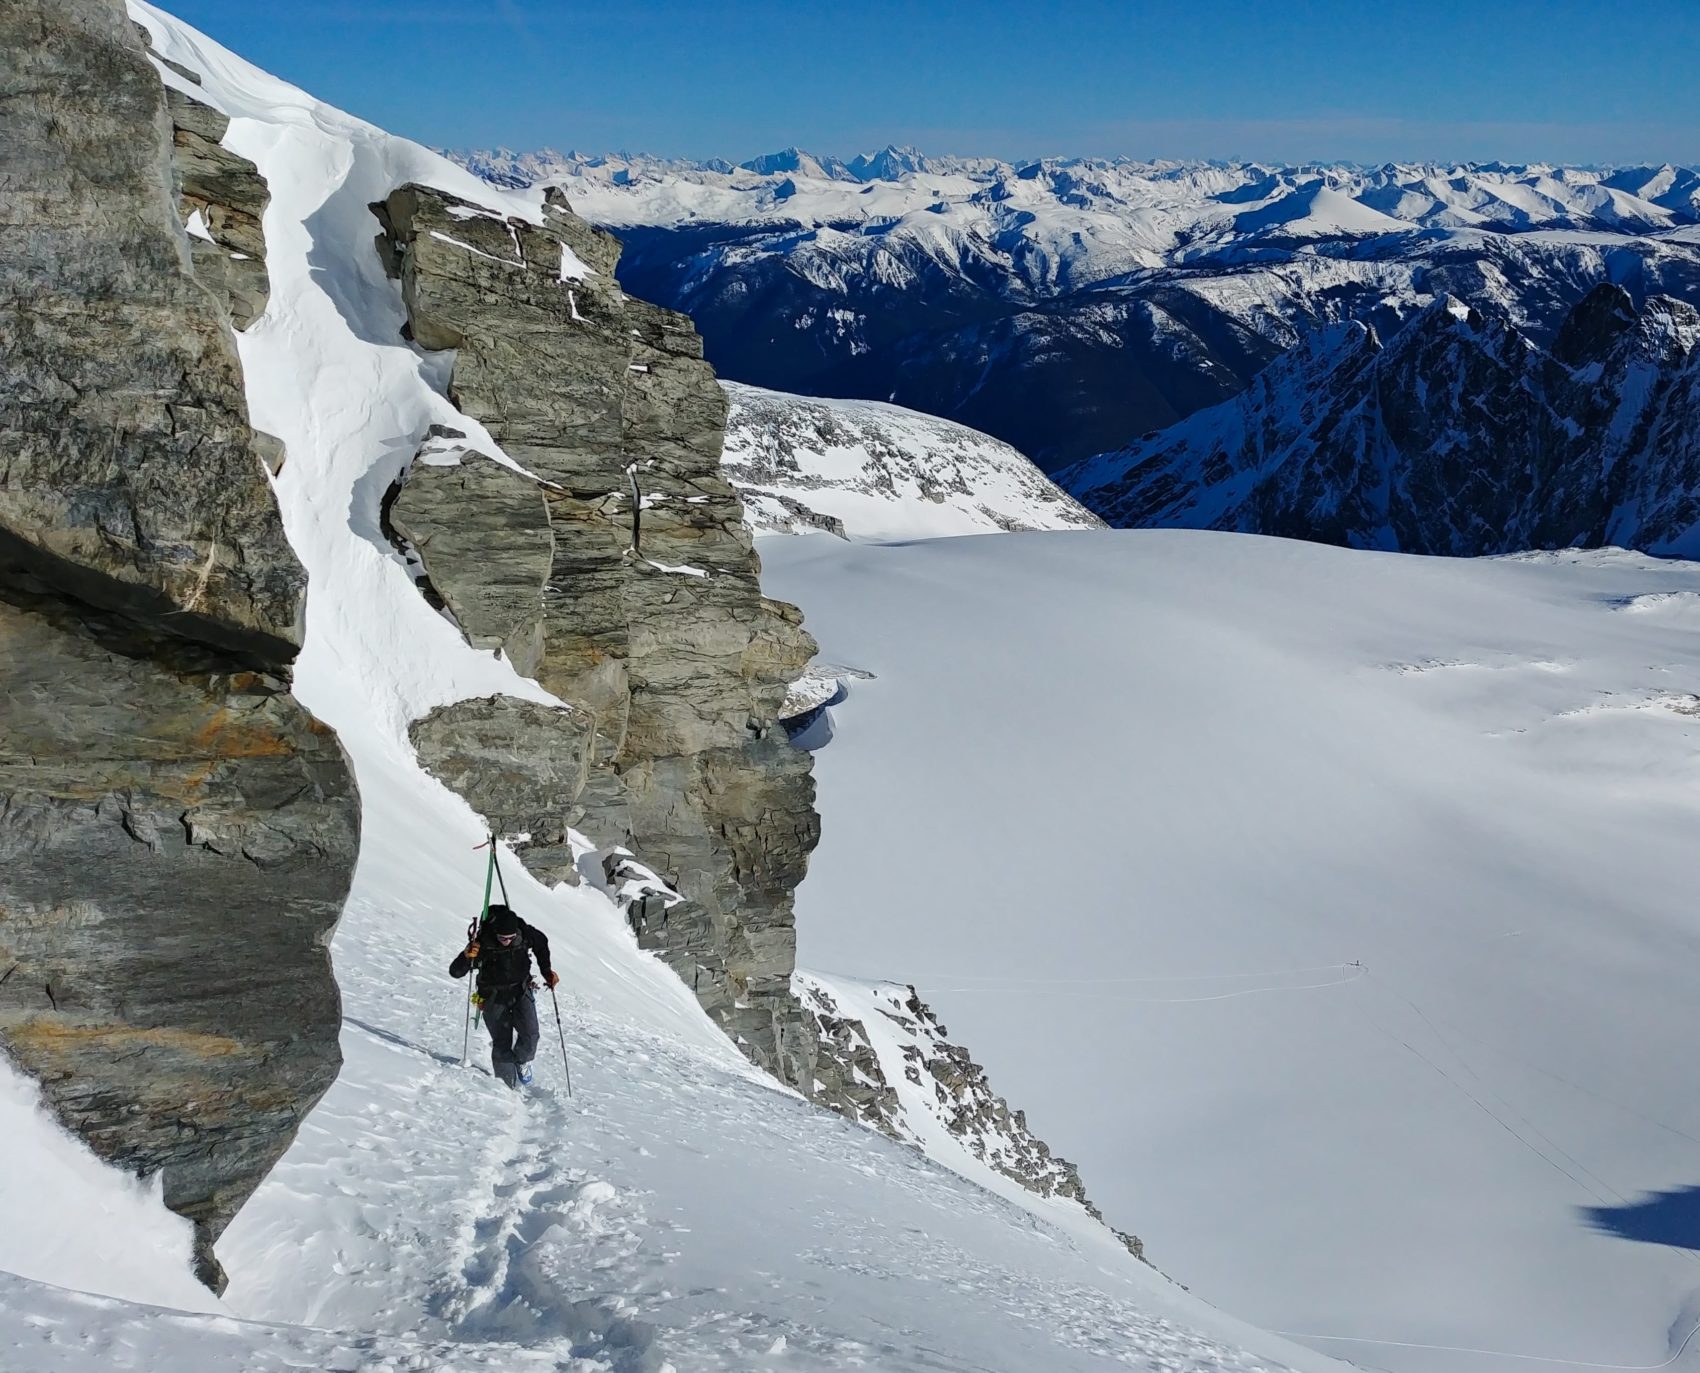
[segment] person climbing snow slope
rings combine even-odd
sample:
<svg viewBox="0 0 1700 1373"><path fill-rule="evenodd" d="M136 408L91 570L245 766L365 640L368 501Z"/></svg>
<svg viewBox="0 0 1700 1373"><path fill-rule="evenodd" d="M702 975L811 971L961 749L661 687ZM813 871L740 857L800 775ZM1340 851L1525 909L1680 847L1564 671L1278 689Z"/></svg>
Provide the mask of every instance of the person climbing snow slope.
<svg viewBox="0 0 1700 1373"><path fill-rule="evenodd" d="M539 1030L530 963L534 956L542 978L552 988L559 984L559 976L552 969L547 938L505 905L490 905L487 916L469 944L450 964L449 973L458 980L477 967L475 994L492 1041L492 1069L501 1082L514 1089L532 1081L530 1065L538 1048Z"/></svg>

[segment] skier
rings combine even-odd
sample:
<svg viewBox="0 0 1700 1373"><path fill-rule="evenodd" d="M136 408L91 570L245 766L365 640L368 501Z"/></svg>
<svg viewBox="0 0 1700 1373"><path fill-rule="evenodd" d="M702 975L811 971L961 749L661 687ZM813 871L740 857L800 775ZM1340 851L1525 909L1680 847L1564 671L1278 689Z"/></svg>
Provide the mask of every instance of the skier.
<svg viewBox="0 0 1700 1373"><path fill-rule="evenodd" d="M551 989L559 984L559 976L552 970L547 938L505 905L491 905L486 918L466 948L452 961L448 972L458 980L477 966L476 996L492 1040L492 1065L495 1075L513 1090L532 1082L531 1064L539 1042L539 1024L532 989L531 960L534 955L542 977Z"/></svg>

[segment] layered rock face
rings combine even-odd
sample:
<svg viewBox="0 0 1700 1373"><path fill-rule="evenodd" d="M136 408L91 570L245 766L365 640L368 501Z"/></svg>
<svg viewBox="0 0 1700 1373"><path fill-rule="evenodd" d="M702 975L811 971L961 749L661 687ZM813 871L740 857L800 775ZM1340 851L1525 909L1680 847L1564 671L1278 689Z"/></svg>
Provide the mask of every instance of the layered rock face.
<svg viewBox="0 0 1700 1373"><path fill-rule="evenodd" d="M285 673L299 643L306 576L290 550L247 415L239 362L220 301L200 281L180 219L166 94L118 0L18 0L0 17L0 391L0 1046L41 1083L56 1114L105 1158L142 1174L162 1173L166 1203L195 1222L201 1276L220 1285L212 1242L283 1150L340 1065L338 997L326 946L352 876L359 811L337 741L290 697Z"/></svg>
<svg viewBox="0 0 1700 1373"><path fill-rule="evenodd" d="M1058 474L1066 486L1114 525L1229 529L1412 552L1469 555L1608 543L1689 557L1700 555L1700 317L1680 300L1654 296L1640 308L1617 286L1603 284L1582 298L1544 348L1504 315L1443 297L1385 343L1359 324L1337 325L1269 367L1242 396L1179 425Z"/></svg>
<svg viewBox="0 0 1700 1373"><path fill-rule="evenodd" d="M167 92L173 127L173 166L177 179L180 212L189 228L195 276L222 300L236 329L245 331L263 312L269 296L262 217L270 195L255 163L221 146L229 121L223 114L174 88Z"/></svg>
<svg viewBox="0 0 1700 1373"><path fill-rule="evenodd" d="M505 219L427 187L405 186L377 207L379 252L400 282L412 338L426 348L456 348L450 399L484 426L524 473L435 435L389 505L391 527L417 557L432 588L475 646L497 649L571 708L568 720L493 702L473 707L483 757L539 758L550 783L492 782L501 767L470 767L459 712L416 724L413 737L425 764L505 830L530 833L521 858L551 880L568 874L559 838L571 822L602 845L630 847L683 899L649 906L635 924L751 1059L807 1091L814 1051L789 985L795 944L791 897L818 836L809 757L790 748L775 722L787 690L814 650L795 609L766 599L737 496L719 468L726 404L687 318L626 297L613 278L619 243L550 198L541 225Z"/></svg>
<svg viewBox="0 0 1700 1373"><path fill-rule="evenodd" d="M304 574L287 545L269 488L258 475L238 362L220 311L192 275L188 242L180 226L169 157L173 141L162 86L116 3L50 5L22 0L0 14L4 56L0 69L0 172L8 189L1 215L0 292L9 307L0 318L0 546L100 605L152 616L172 615L181 630L278 664L289 660L299 643Z"/></svg>

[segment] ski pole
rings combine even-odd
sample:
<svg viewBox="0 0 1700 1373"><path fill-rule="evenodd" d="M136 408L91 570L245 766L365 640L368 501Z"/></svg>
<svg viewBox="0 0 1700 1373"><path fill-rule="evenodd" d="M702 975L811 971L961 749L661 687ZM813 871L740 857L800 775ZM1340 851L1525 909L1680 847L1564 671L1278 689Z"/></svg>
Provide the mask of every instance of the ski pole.
<svg viewBox="0 0 1700 1373"><path fill-rule="evenodd" d="M470 1062L470 1035L475 1009L474 1001L476 977L474 970L468 969L468 992L466 1012L463 1028L463 1049L461 1059L461 1067L468 1067ZM490 863L487 869L486 886L483 903L483 909L479 921L468 927L468 943L477 937L479 927L488 913L492 882L495 872L495 842L492 834L488 842L490 850Z"/></svg>
<svg viewBox="0 0 1700 1373"><path fill-rule="evenodd" d="M573 1096L571 1083L570 1064L568 1060L559 1008L558 999L555 988L550 986L551 996L554 1007L564 1066L567 1091L570 1100Z"/></svg>

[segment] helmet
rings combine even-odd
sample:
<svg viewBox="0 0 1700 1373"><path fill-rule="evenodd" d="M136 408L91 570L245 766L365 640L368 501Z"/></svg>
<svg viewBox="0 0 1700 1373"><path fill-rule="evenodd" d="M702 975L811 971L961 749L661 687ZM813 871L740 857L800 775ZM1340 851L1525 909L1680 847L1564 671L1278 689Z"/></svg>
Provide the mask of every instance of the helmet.
<svg viewBox="0 0 1700 1373"><path fill-rule="evenodd" d="M520 918L506 905L491 905L480 932L480 939L491 940L504 947L510 947L521 938L523 927Z"/></svg>

